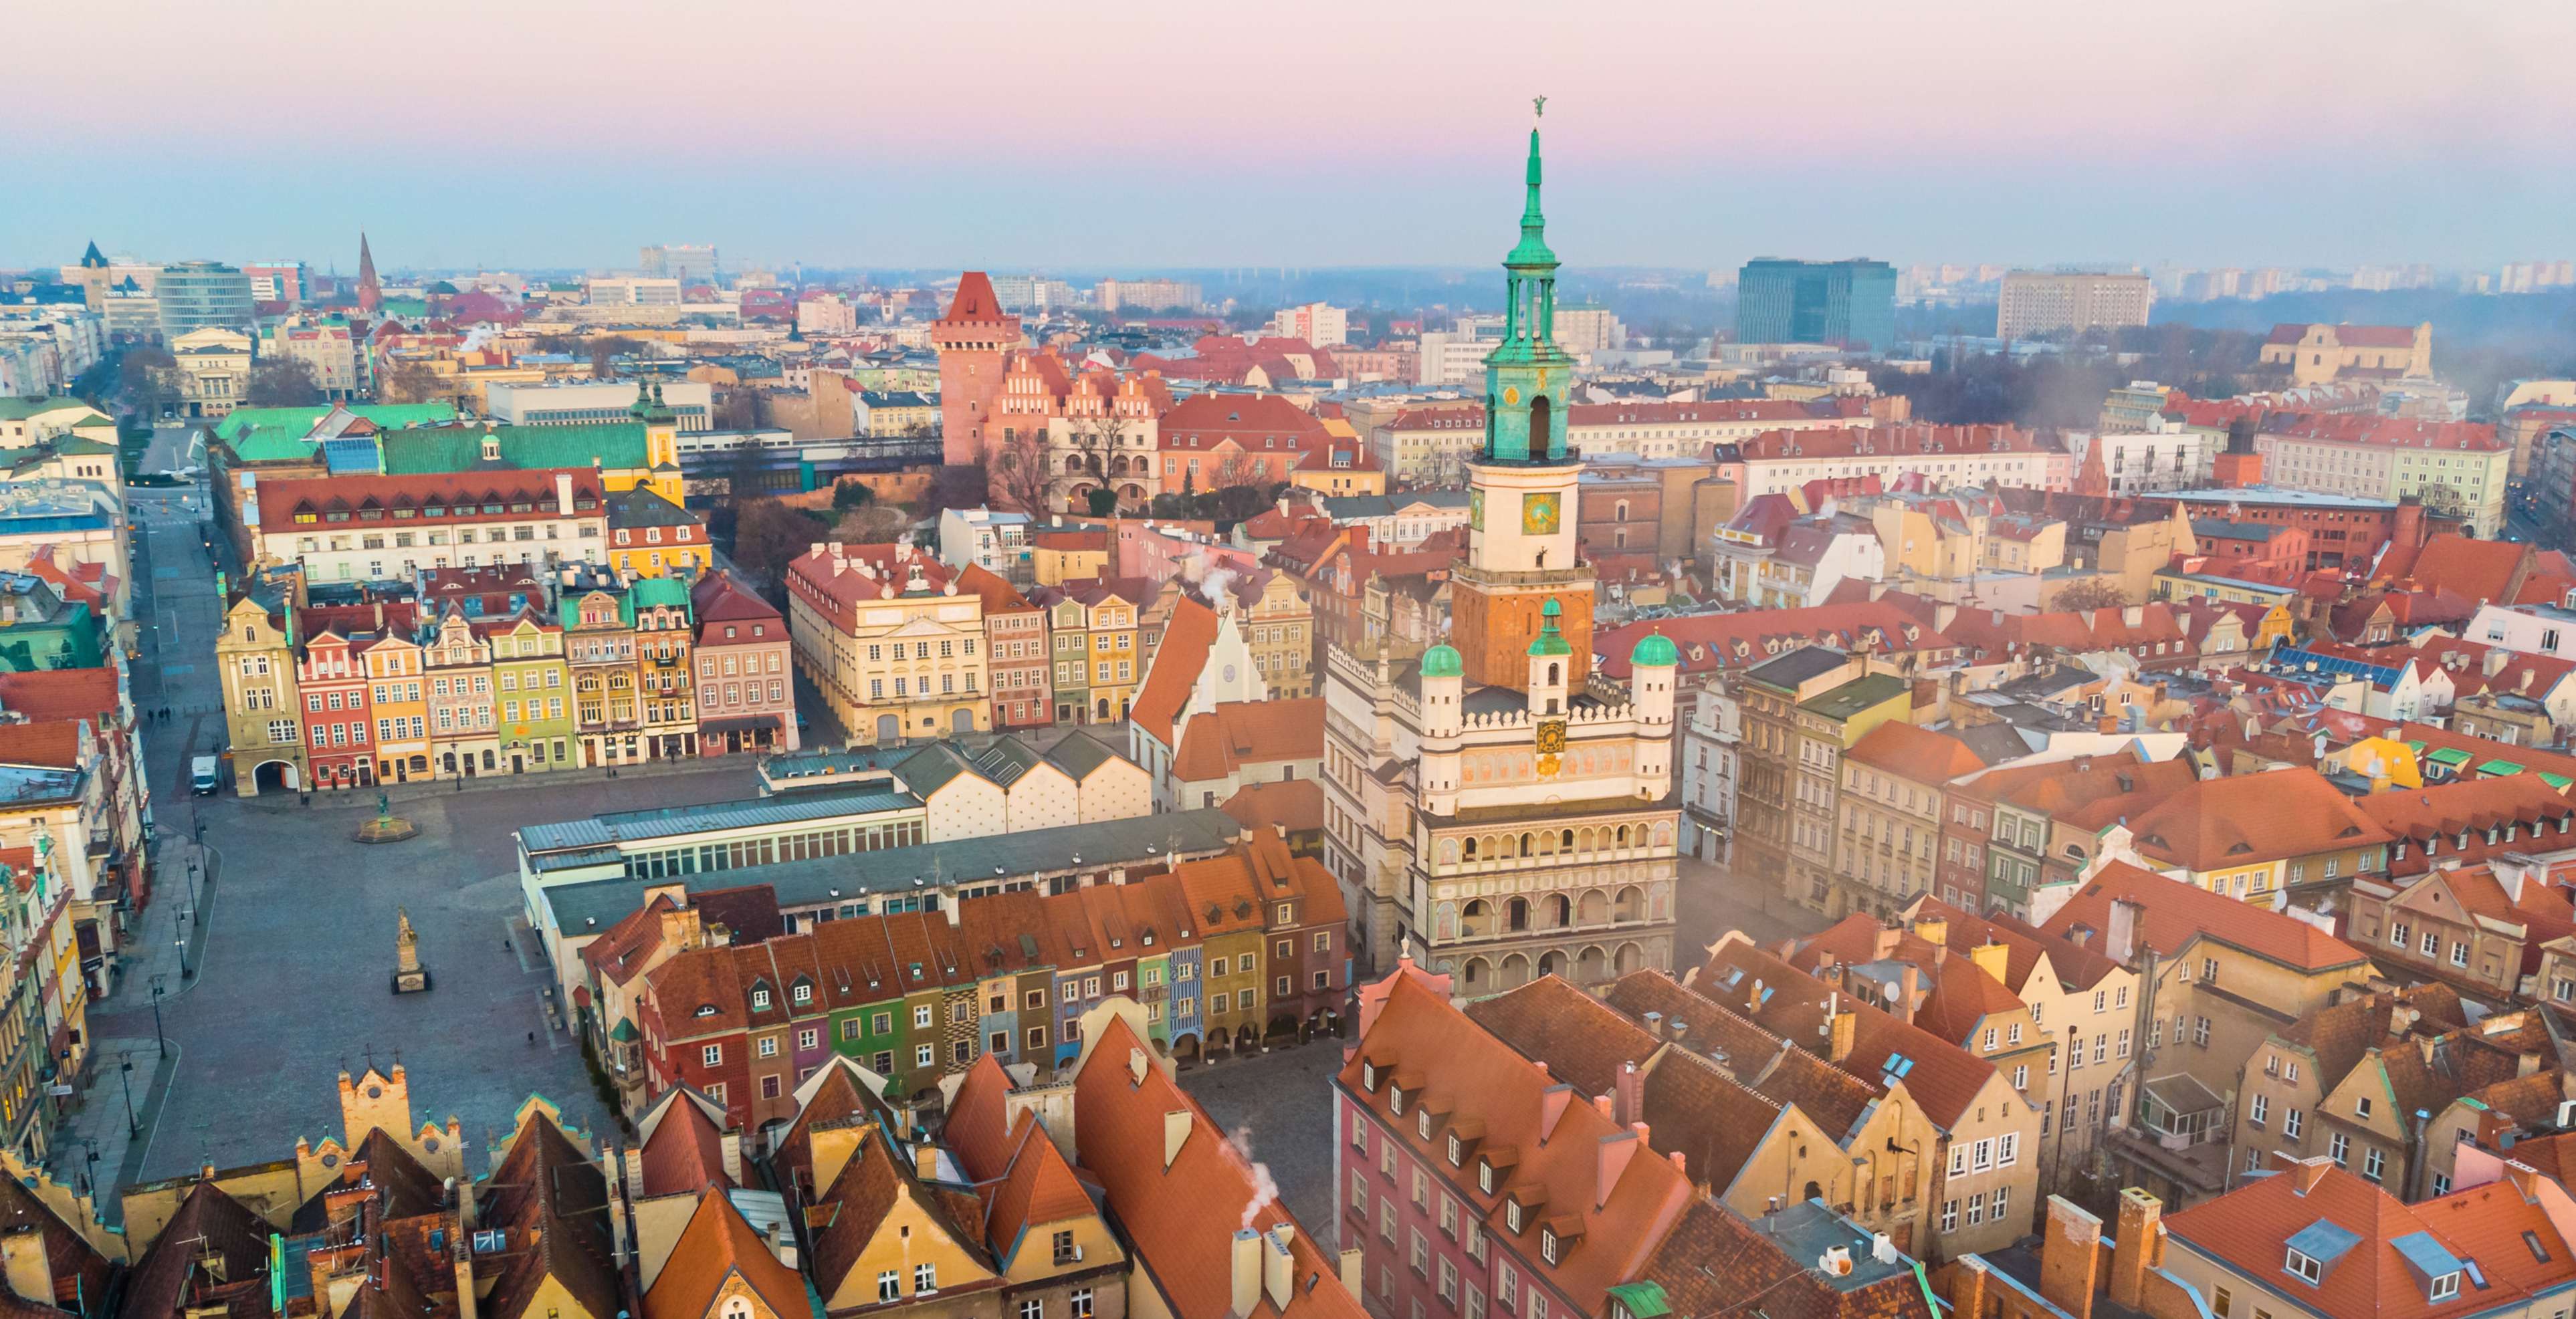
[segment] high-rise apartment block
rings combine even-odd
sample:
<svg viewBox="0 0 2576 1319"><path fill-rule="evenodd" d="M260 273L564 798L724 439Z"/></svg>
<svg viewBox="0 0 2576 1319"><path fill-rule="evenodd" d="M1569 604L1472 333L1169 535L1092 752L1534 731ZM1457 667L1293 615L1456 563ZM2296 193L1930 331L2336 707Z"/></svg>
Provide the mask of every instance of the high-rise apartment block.
<svg viewBox="0 0 2576 1319"><path fill-rule="evenodd" d="M1095 300L1102 309L1109 311L1195 310L1203 304L1202 286L1194 282L1163 279L1121 280L1102 280L1096 287Z"/></svg>
<svg viewBox="0 0 2576 1319"><path fill-rule="evenodd" d="M1749 344L1813 343L1884 352L1893 344L1896 271L1888 263L1863 259L1823 262L1761 258L1745 263L1738 280L1737 341Z"/></svg>
<svg viewBox="0 0 2576 1319"><path fill-rule="evenodd" d="M1997 337L2009 340L2060 330L2079 333L2095 327L2142 326L2147 324L2154 297L2153 282L2145 275L2016 271L2005 275L2000 292Z"/></svg>

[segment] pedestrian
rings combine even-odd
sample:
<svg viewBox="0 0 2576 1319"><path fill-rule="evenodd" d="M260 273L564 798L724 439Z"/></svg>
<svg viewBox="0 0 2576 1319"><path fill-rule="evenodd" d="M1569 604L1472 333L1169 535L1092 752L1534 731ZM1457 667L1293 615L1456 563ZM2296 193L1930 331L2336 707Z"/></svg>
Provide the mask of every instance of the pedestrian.
<svg viewBox="0 0 2576 1319"><path fill-rule="evenodd" d="M534 1031L527 1032L527 1043L532 1046L535 1042Z"/></svg>
<svg viewBox="0 0 2576 1319"><path fill-rule="evenodd" d="M505 938L504 943L504 948L505 952L509 952L513 951L511 939Z"/></svg>

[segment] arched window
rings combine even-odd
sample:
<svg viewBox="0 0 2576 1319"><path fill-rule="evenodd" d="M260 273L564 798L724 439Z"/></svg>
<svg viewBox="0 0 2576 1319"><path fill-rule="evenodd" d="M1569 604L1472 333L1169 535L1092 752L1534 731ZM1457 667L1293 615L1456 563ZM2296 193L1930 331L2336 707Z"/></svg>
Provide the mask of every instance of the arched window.
<svg viewBox="0 0 2576 1319"><path fill-rule="evenodd" d="M1531 402L1529 417L1529 451L1534 456L1552 453L1552 403L1546 395L1537 395Z"/></svg>
<svg viewBox="0 0 2576 1319"><path fill-rule="evenodd" d="M1547 681L1550 686L1558 685L1561 680L1560 674L1561 672L1559 663L1552 662L1548 665L1547 674Z"/></svg>

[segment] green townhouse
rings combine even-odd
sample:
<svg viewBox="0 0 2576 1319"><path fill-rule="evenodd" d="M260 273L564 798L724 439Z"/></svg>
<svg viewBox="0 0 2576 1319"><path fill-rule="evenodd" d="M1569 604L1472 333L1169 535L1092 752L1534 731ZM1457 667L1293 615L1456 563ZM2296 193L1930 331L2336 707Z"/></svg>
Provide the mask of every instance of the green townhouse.
<svg viewBox="0 0 2576 1319"><path fill-rule="evenodd" d="M527 610L518 615L477 625L490 645L494 675L499 755L514 773L570 768L576 728L561 625Z"/></svg>

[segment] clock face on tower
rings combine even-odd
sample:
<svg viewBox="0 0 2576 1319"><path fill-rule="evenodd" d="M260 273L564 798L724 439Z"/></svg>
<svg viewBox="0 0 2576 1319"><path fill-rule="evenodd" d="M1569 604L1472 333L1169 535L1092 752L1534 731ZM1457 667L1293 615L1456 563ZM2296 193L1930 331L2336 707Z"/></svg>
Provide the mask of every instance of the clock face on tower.
<svg viewBox="0 0 2576 1319"><path fill-rule="evenodd" d="M1524 495L1522 513L1524 534L1533 536L1554 535L1559 530L1561 509L1559 494L1552 492L1533 492Z"/></svg>
<svg viewBox="0 0 2576 1319"><path fill-rule="evenodd" d="M1560 719L1540 721L1536 726L1535 735L1536 750L1543 755L1561 755L1566 747L1566 722Z"/></svg>
<svg viewBox="0 0 2576 1319"><path fill-rule="evenodd" d="M1516 386L1506 386L1503 393L1503 401L1506 406L1517 406L1520 401L1520 396Z"/></svg>
<svg viewBox="0 0 2576 1319"><path fill-rule="evenodd" d="M1485 493L1482 488L1470 488L1469 521L1472 530L1480 532L1484 530L1484 513Z"/></svg>

